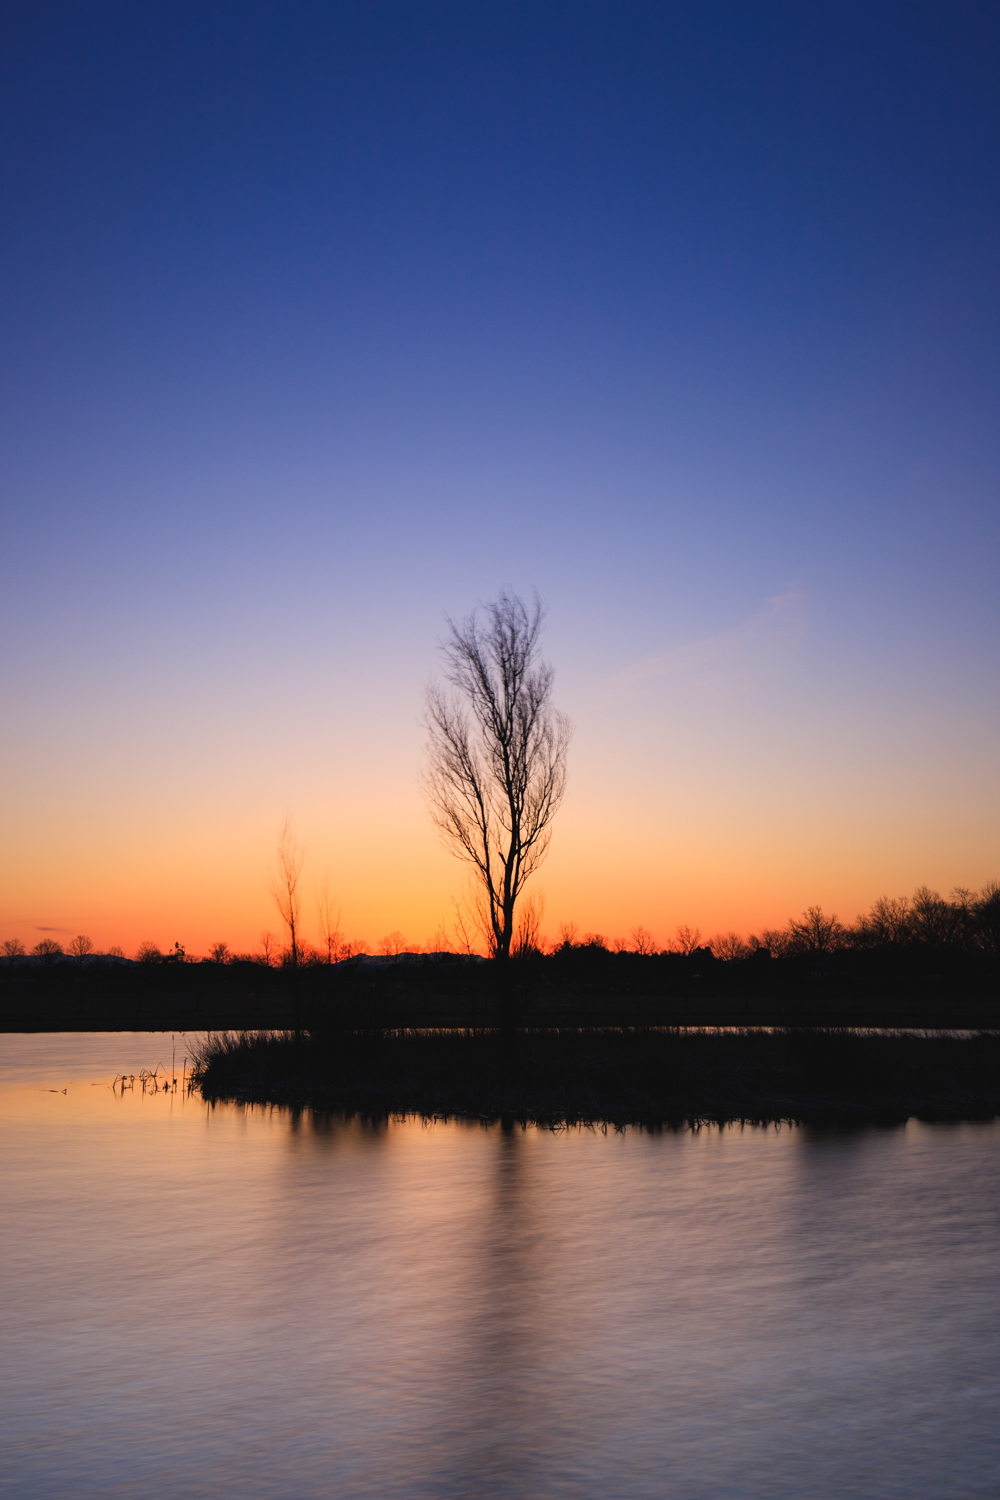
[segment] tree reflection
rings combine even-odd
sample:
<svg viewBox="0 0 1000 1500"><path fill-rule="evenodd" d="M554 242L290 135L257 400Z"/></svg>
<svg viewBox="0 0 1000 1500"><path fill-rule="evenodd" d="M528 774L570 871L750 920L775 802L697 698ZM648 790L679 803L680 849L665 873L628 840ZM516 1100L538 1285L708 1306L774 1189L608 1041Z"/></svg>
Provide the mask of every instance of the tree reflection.
<svg viewBox="0 0 1000 1500"><path fill-rule="evenodd" d="M544 1351L548 1344L538 1187L531 1134L509 1119L491 1131L492 1159L487 1198L472 1256L478 1272L469 1300L463 1340L452 1376L454 1393L463 1410L461 1442L447 1445L453 1462L437 1477L463 1494L520 1493L536 1470L541 1448L553 1439L555 1426L541 1373Z"/></svg>

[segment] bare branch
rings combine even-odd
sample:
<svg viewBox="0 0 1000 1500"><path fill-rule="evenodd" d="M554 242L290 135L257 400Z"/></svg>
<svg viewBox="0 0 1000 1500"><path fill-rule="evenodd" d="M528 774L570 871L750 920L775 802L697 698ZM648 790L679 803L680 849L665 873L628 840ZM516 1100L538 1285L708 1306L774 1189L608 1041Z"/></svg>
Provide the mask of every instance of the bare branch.
<svg viewBox="0 0 1000 1500"><path fill-rule="evenodd" d="M300 898L299 885L305 852L299 845L287 815L278 842L275 862L268 876L268 890L283 921L288 928L292 965L297 967L299 960Z"/></svg>
<svg viewBox="0 0 1000 1500"><path fill-rule="evenodd" d="M325 878L323 884L319 889L316 896L320 933L328 964L332 964L339 958L342 941L340 922L341 915L339 906L335 908L334 898L330 895L328 878Z"/></svg>

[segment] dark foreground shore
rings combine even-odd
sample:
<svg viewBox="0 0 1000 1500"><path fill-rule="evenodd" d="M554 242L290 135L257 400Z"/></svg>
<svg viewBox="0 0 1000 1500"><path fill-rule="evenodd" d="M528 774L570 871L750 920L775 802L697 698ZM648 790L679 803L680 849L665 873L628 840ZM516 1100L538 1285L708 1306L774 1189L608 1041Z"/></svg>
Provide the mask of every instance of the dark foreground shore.
<svg viewBox="0 0 1000 1500"><path fill-rule="evenodd" d="M807 1028L723 1032L608 1028L512 1032L404 1031L320 1039L261 1033L216 1035L204 1046L194 1081L206 1099L340 1111L373 1118L406 1115L559 1125L576 1124L675 1126L705 1122L899 1123L913 1116L927 1121L987 1119L1000 1115L1000 1036L992 1032L966 1036L835 1031Z"/></svg>

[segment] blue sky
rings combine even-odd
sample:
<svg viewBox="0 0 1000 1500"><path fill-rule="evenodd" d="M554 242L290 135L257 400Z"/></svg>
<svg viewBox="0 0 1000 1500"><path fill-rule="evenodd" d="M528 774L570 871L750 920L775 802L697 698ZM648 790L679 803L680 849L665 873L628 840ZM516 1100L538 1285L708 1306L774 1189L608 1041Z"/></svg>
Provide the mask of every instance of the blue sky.
<svg viewBox="0 0 1000 1500"><path fill-rule="evenodd" d="M613 924L624 869L636 921L750 924L812 899L859 906L889 885L976 883L996 873L998 124L1000 16L992 5L282 4L9 5L5 10L2 417L5 824L12 857L0 911L8 926L124 923L123 885L151 922L238 924L257 899L237 877L290 808L344 894L364 888L357 923L421 928L457 878L434 846L417 794L420 698L444 619L507 586L544 596L562 700L577 722L574 786L545 880L553 917ZM207 864L204 888L161 870Z"/></svg>

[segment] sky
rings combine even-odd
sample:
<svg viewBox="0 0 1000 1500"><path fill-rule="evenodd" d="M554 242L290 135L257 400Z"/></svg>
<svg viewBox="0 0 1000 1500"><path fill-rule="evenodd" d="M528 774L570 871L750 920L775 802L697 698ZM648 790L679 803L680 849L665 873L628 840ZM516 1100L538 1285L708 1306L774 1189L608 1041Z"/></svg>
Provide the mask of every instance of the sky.
<svg viewBox="0 0 1000 1500"><path fill-rule="evenodd" d="M506 588L544 600L556 702L575 722L568 791L538 885L550 937L567 921L614 938L642 923L664 944L680 922L711 931L774 926L815 902L847 921L881 894L979 885L1000 875L997 354L1000 232L1000 12L993 4L846 3L432 3L7 2L1 28L0 525L0 938L90 935L96 943L250 947L279 921L266 892L266 871L286 816L304 845L304 927L316 937L315 892L327 881L348 934L372 948L391 929L425 945L466 892L466 871L438 844L421 796L422 702L447 625Z"/></svg>

